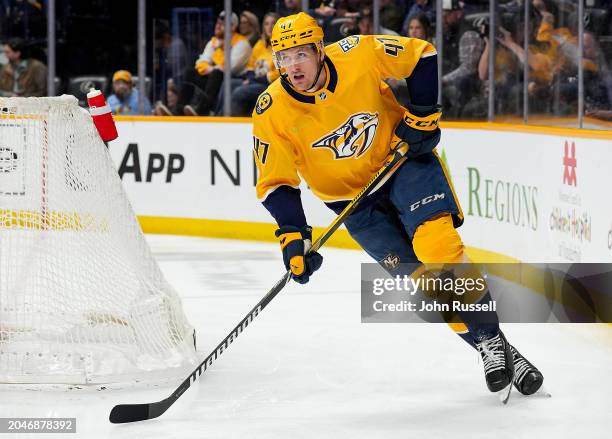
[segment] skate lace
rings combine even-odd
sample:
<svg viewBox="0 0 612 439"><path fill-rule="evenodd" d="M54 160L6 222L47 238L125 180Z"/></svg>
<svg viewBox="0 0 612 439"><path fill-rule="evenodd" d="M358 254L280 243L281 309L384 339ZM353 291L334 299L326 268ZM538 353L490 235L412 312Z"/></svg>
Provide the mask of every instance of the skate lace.
<svg viewBox="0 0 612 439"><path fill-rule="evenodd" d="M524 375L528 373L533 366L513 348L514 363L515 371L515 381L520 382L524 376Z"/></svg>
<svg viewBox="0 0 612 439"><path fill-rule="evenodd" d="M477 346L479 352L480 352L484 365L485 373L489 373L495 370L502 369L505 367L505 354L502 342L498 334L497 336L481 341Z"/></svg>

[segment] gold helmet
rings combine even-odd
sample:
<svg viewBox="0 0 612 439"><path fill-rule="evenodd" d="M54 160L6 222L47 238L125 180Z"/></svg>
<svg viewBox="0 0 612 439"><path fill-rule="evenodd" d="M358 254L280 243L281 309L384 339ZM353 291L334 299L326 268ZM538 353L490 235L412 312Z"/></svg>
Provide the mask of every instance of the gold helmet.
<svg viewBox="0 0 612 439"><path fill-rule="evenodd" d="M271 41L272 51L277 52L286 49L307 44L313 44L318 45L322 43L323 39L323 31L315 19L303 12L299 12L298 14L282 17L275 23L271 36Z"/></svg>

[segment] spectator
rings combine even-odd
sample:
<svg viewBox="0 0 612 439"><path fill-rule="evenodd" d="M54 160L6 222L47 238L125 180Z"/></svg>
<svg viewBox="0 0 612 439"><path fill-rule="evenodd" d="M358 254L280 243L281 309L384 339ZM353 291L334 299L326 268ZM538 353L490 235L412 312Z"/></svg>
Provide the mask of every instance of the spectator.
<svg viewBox="0 0 612 439"><path fill-rule="evenodd" d="M464 30L461 25L464 14L463 3L456 0L443 2L443 18L442 22L443 32L443 43L444 57L440 60L443 64L442 72L448 72L455 68L459 62L458 57L460 36Z"/></svg>
<svg viewBox="0 0 612 439"><path fill-rule="evenodd" d="M583 64L585 72L585 109L588 114L593 114L596 118L599 111L612 108L612 73L609 63L600 47L597 37L591 32L585 32L583 41L584 45L583 57L584 56Z"/></svg>
<svg viewBox="0 0 612 439"><path fill-rule="evenodd" d="M409 27L410 23L415 16L420 16L424 15L428 23L435 23L436 15L435 7L432 6L432 2L428 0L415 0L407 15L402 26L401 34L409 37Z"/></svg>
<svg viewBox="0 0 612 439"><path fill-rule="evenodd" d="M371 5L371 0L341 0L337 2L336 13L336 17L356 17L359 15L359 11L365 7Z"/></svg>
<svg viewBox="0 0 612 439"><path fill-rule="evenodd" d="M465 104L479 92L480 84L478 77L478 65L484 44L479 34L472 29L463 29L461 24L464 14L464 3L455 0L443 3L443 36L444 51L443 72L448 72L442 76L442 89L443 103L446 116L450 118L456 118L460 116Z"/></svg>
<svg viewBox="0 0 612 439"><path fill-rule="evenodd" d="M20 37L26 40L35 40L43 39L46 35L46 21L45 2L37 0L2 0L0 8L0 30L4 36L9 35L13 37Z"/></svg>
<svg viewBox="0 0 612 439"><path fill-rule="evenodd" d="M395 0L380 0L380 26L391 30L397 35L400 31L402 26L404 14L402 9L395 4Z"/></svg>
<svg viewBox="0 0 612 439"><path fill-rule="evenodd" d="M161 101L157 101L155 105L153 110L153 114L160 116L164 116L172 114L177 114L178 104L178 89L173 79L168 79L166 84L165 103Z"/></svg>
<svg viewBox="0 0 612 439"><path fill-rule="evenodd" d="M312 12L314 17L323 19L324 20L332 18L336 16L337 12L336 8L334 6L334 2L328 2L322 1L319 7L315 8Z"/></svg>
<svg viewBox="0 0 612 439"><path fill-rule="evenodd" d="M425 14L417 14L410 17L407 21L407 31L406 35L412 38L416 38L432 42L432 33L431 26L430 22L428 18Z"/></svg>
<svg viewBox="0 0 612 439"><path fill-rule="evenodd" d="M108 98L108 103L113 114L120 115L134 115L143 114L148 115L152 113L150 101L145 95L144 100L144 113L139 112L139 91L133 87L133 82L131 73L126 70L120 70L114 73L112 80L113 93Z"/></svg>
<svg viewBox="0 0 612 439"><path fill-rule="evenodd" d="M521 112L522 82L522 67L516 55L504 45L501 44L495 47L495 83L496 105L495 113L500 114L517 114ZM489 67L490 45L488 34L488 26L483 24L480 30L480 34L484 42L484 49L479 60L478 69L479 79L483 81L482 86L483 93L479 98L482 100L476 106L474 102L470 104L474 107L478 106L480 110L480 116L484 118L487 112L489 87ZM522 26L516 26L515 37L522 40ZM471 113L477 113L478 110L474 109ZM497 35L502 35L500 30ZM466 107L470 106L468 103Z"/></svg>
<svg viewBox="0 0 612 439"><path fill-rule="evenodd" d="M156 74L155 77L156 82L155 87L156 96L167 94L167 79L179 77L185 69L187 65L187 50L183 40L171 34L168 24L164 21L159 21L155 27L155 57L154 62Z"/></svg>
<svg viewBox="0 0 612 439"><path fill-rule="evenodd" d="M258 19L256 15L249 11L243 11L240 16L239 33L247 38L251 47L254 47L260 38L260 27Z"/></svg>
<svg viewBox="0 0 612 439"><path fill-rule="evenodd" d="M584 49L582 62L584 75L584 97L585 113L590 116L597 116L603 110L610 109L612 105L612 75L606 58L599 46L596 36L591 32L584 32ZM571 70L566 70L560 86L560 92L562 99L562 103L566 104L568 113L574 114L576 109L578 96L578 77L577 53L576 57L571 60L575 62L571 66Z"/></svg>
<svg viewBox="0 0 612 439"><path fill-rule="evenodd" d="M20 38L10 38L4 45L4 53L9 62L0 69L0 96L8 97L15 96L29 97L36 96L45 96L47 93L47 67L41 62L27 56L25 41Z"/></svg>
<svg viewBox="0 0 612 439"><path fill-rule="evenodd" d="M558 70L555 66L556 52L555 47L545 42L538 42L529 45L529 56L526 58L522 40L522 32L516 32L514 36L505 29L500 27L497 39L500 44L516 56L521 66L521 70L527 59L529 67L529 74L528 93L530 97L535 98L530 108L534 111L545 111L544 107L548 104L550 93L550 87L554 74ZM515 40L515 37L520 37L521 40Z"/></svg>
<svg viewBox="0 0 612 439"><path fill-rule="evenodd" d="M513 18L507 19L505 24L513 30L510 32L500 25L497 26L496 41L501 43L495 46L494 76L495 80L495 105L494 110L496 115L517 115L522 113L523 83L523 68L521 59L522 53L518 54L509 47L518 46L522 47L524 38L524 21ZM489 77L489 59L491 46L489 39L489 20L488 16L474 23L484 43L484 48L478 64L478 76L481 81L480 86L481 94L475 94L471 100L463 106L462 115L468 114L480 118L486 118L488 113Z"/></svg>
<svg viewBox="0 0 612 439"><path fill-rule="evenodd" d="M225 56L224 51L224 23L225 15L222 11L215 22L214 35L206 45L203 52L196 61L195 67L187 68L183 75L182 82L179 88L178 101L174 114L197 115L208 115L215 106L223 80L223 73ZM232 26L231 50L231 76L240 76L244 72L252 50L246 38L242 35L236 32L238 25L238 16L232 12L231 22ZM171 110L160 103L159 112L169 115Z"/></svg>
<svg viewBox="0 0 612 439"><path fill-rule="evenodd" d="M279 11L278 12L281 17L296 14L302 10L301 4L301 0L284 0L283 5L279 7Z"/></svg>
<svg viewBox="0 0 612 439"><path fill-rule="evenodd" d="M236 89L232 95L232 116L248 116L252 111L259 95L267 88L268 84L280 76L278 71L275 67L272 60L272 52L270 40L272 30L279 17L277 13L272 12L265 15L263 21L263 30L261 38L254 47L253 52L249 61L248 67L243 84Z"/></svg>
<svg viewBox="0 0 612 439"><path fill-rule="evenodd" d="M375 31L373 23L373 17L371 9L368 7L366 7L361 9L360 13L357 20L357 26L358 34L363 35L370 35L375 34ZM389 29L383 26L381 20L381 24L379 34L384 35L389 35L398 36L398 33L391 29Z"/></svg>

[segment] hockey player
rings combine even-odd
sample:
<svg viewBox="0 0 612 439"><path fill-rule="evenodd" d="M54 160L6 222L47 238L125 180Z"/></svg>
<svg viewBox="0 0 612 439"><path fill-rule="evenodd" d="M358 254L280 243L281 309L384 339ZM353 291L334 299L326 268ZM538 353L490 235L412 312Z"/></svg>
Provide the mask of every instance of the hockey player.
<svg viewBox="0 0 612 439"><path fill-rule="evenodd" d="M301 175L316 196L338 214L362 189L400 141L409 144L408 159L380 189L363 201L345 222L348 231L367 253L393 274L403 263L449 263L466 261L463 244L456 230L463 223L463 214L444 168L434 150L440 139L436 50L430 43L418 39L390 36L350 36L327 47L323 47L323 32L314 19L303 12L277 20L271 39L274 63L281 75L258 99L253 114L254 152L259 172L256 194L279 225L276 235L279 239L286 268L291 270L294 280L304 284L321 265L323 256L316 252L307 253L311 239L311 229L307 224L298 188ZM488 388L494 392L507 388L512 382L522 394L532 394L542 385L543 375L505 340L495 312L460 314L462 323L452 325L460 336L479 351L482 356ZM406 79L411 101L407 109L399 105L384 78ZM489 301L488 293L480 300Z"/></svg>

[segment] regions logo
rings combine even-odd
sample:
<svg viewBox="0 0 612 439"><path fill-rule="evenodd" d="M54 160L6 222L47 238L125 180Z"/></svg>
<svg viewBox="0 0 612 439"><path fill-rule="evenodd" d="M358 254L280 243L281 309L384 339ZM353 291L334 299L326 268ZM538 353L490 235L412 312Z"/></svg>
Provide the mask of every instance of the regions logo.
<svg viewBox="0 0 612 439"><path fill-rule="evenodd" d="M344 53L348 52L359 44L359 37L357 36L350 36L343 39L338 42L339 46Z"/></svg>
<svg viewBox="0 0 612 439"><path fill-rule="evenodd" d="M266 92L259 96L259 97L256 103L255 109L257 114L261 114L267 110L272 104L272 98L270 94Z"/></svg>
<svg viewBox="0 0 612 439"><path fill-rule="evenodd" d="M316 141L312 146L314 148L322 147L331 149L335 155L335 159L340 159L352 157L358 158L368 150L372 143L375 136L377 127L379 122L378 117L378 113L370 113L362 112L350 116L348 120L330 134Z"/></svg>

